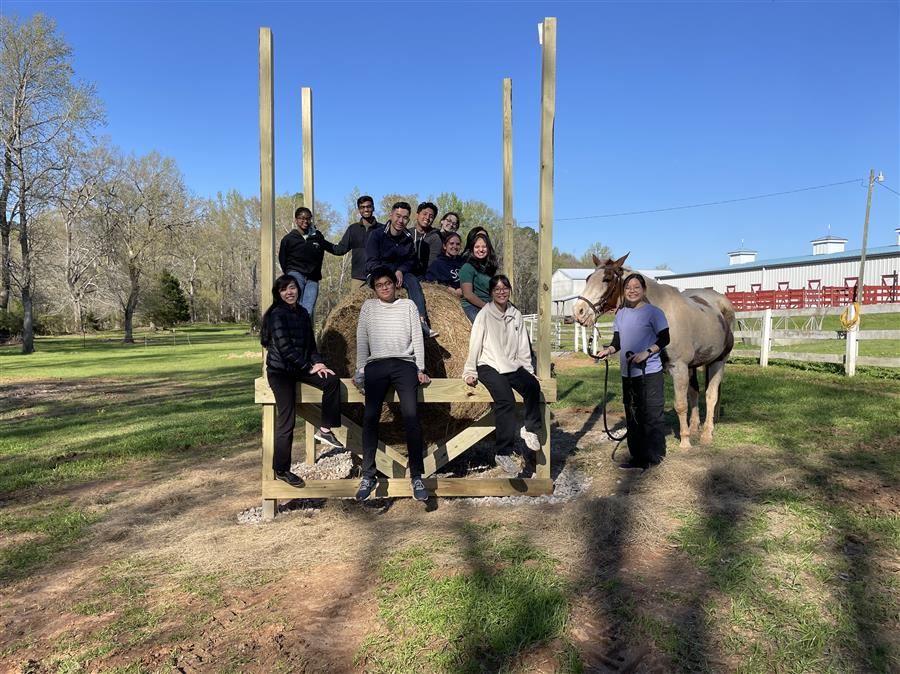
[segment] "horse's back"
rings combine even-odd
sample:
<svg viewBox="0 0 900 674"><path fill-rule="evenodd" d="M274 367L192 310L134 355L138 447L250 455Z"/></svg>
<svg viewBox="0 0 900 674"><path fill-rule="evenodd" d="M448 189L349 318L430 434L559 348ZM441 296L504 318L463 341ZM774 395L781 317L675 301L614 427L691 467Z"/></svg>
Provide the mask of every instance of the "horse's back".
<svg viewBox="0 0 900 674"><path fill-rule="evenodd" d="M696 302L698 298L704 303L718 310L724 318L729 329L733 329L735 317L735 311L731 302L722 294L709 288L693 288L682 291L682 296Z"/></svg>

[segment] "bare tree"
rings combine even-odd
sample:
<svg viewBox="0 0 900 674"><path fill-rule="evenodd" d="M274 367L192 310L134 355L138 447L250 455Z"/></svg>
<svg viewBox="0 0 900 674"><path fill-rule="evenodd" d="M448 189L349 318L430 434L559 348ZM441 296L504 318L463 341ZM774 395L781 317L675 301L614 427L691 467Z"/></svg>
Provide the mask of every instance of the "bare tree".
<svg viewBox="0 0 900 674"><path fill-rule="evenodd" d="M0 291L4 309L8 306L10 287L8 283L10 265L9 234L17 229L21 256L18 283L21 294L24 316L22 352L30 353L34 351L33 328L34 260L29 231L30 218L48 207L61 188L61 174L79 137L101 119L102 115L92 86L75 82L71 62L71 50L56 33L55 22L39 14L22 24L7 16L0 16L0 134L4 147L3 183L0 187L0 202L3 207L0 219Z"/></svg>

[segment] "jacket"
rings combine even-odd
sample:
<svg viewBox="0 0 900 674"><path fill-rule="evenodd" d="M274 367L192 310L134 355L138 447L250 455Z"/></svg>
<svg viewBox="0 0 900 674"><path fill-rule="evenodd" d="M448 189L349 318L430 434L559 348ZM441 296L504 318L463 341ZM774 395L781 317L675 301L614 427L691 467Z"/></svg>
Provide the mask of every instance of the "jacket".
<svg viewBox="0 0 900 674"><path fill-rule="evenodd" d="M372 230L366 244L366 274L368 275L378 267L383 266L395 271L399 270L405 274L411 272L415 264L415 252L413 239L407 230L403 230L397 237L390 234L390 223L383 228Z"/></svg>
<svg viewBox="0 0 900 674"><path fill-rule="evenodd" d="M365 281L367 276L366 267L366 245L369 234L378 229L383 229L385 225L376 221L370 225L361 220L349 225L339 243L335 244L333 254L342 256L351 251L351 275L353 279Z"/></svg>
<svg viewBox="0 0 900 674"><path fill-rule="evenodd" d="M268 348L266 365L269 370L294 374L306 372L316 363L322 362L322 358L317 349L311 321L308 312L298 304L293 308L281 302L270 311L262 335L262 344Z"/></svg>
<svg viewBox="0 0 900 674"><path fill-rule="evenodd" d="M457 256L452 258L444 254L440 254L429 267L425 277L426 281L439 283L456 289L460 289L460 281L459 274L463 261L462 256Z"/></svg>
<svg viewBox="0 0 900 674"><path fill-rule="evenodd" d="M416 259L413 271L419 278L423 278L431 265L442 252L443 242L439 232L433 228L429 228L424 234L420 234L414 227L408 230L413 239L414 246L416 254Z"/></svg>
<svg viewBox="0 0 900 674"><path fill-rule="evenodd" d="M477 378L477 365L488 365L502 374L511 373L522 367L529 373L534 374L531 358L531 345L522 314L510 303L502 314L494 302L489 302L479 312L472 326L468 355L464 368L463 377L473 376Z"/></svg>
<svg viewBox="0 0 900 674"><path fill-rule="evenodd" d="M325 251L334 254L334 245L326 240L320 231L311 229L305 237L298 229L293 229L283 237L280 244L278 258L282 271L286 274L293 271L299 272L309 280L318 282L321 278L321 270Z"/></svg>

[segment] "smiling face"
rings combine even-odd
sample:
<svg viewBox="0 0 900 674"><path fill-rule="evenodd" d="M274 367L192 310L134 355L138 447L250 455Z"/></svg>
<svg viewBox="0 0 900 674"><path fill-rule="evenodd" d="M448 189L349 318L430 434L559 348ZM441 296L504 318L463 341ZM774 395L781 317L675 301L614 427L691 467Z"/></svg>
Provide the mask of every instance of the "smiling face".
<svg viewBox="0 0 900 674"><path fill-rule="evenodd" d="M431 208L426 208L416 214L416 228L420 231L427 230L432 224L436 214Z"/></svg>
<svg viewBox="0 0 900 674"><path fill-rule="evenodd" d="M459 256L462 245L461 238L457 236L449 236L443 245L444 254L450 257L454 257Z"/></svg>
<svg viewBox="0 0 900 674"><path fill-rule="evenodd" d="M396 299L396 293L395 280L392 278L387 276L383 276L375 279L374 284L375 293L378 299L384 302L391 303Z"/></svg>
<svg viewBox="0 0 900 674"><path fill-rule="evenodd" d="M509 301L510 293L510 288L502 281L498 281L491 293L492 299L497 306L501 308L505 308Z"/></svg>
<svg viewBox="0 0 900 674"><path fill-rule="evenodd" d="M480 260L485 259L488 255L488 248L487 244L483 238L479 238L473 245L472 253L475 258Z"/></svg>
<svg viewBox="0 0 900 674"><path fill-rule="evenodd" d="M391 213L391 230L394 235L397 235L406 228L409 222L410 215L410 211L404 208L395 208Z"/></svg>
<svg viewBox="0 0 900 674"><path fill-rule="evenodd" d="M290 306L295 306L297 302L299 294L299 288L295 282L287 283L287 286L279 290L279 294L282 300L283 301Z"/></svg>
<svg viewBox="0 0 900 674"><path fill-rule="evenodd" d="M442 231L457 231L459 228L459 221L456 215L452 214L449 214L440 221Z"/></svg>
<svg viewBox="0 0 900 674"><path fill-rule="evenodd" d="M368 221L373 216L374 212L374 203L366 201L359 205L358 209L361 219Z"/></svg>
<svg viewBox="0 0 900 674"><path fill-rule="evenodd" d="M624 294L626 301L633 305L637 304L643 300L645 292L640 282L637 278L632 278L624 285Z"/></svg>
<svg viewBox="0 0 900 674"><path fill-rule="evenodd" d="M295 223L298 229L305 234L309 230L312 220L312 216L308 213L302 212L295 217Z"/></svg>

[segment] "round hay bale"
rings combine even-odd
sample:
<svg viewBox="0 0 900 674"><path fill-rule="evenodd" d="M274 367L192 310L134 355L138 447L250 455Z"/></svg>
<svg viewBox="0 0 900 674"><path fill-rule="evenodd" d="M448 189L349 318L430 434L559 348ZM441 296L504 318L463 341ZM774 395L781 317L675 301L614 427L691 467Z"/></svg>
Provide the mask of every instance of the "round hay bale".
<svg viewBox="0 0 900 674"><path fill-rule="evenodd" d="M422 283L430 324L440 335L435 339L425 339L426 372L433 378L461 378L467 356L471 324L462 309L459 299L437 284ZM326 363L341 377L352 377L356 363L356 333L358 318L363 302L374 297L374 293L366 285L350 292L332 311L326 319L319 341L319 349ZM489 408L487 403L431 403L418 406L426 444L438 443L451 437L462 430ZM385 404L382 414L378 437L389 444L397 443L398 448L404 448L405 436L397 404ZM352 405L348 415L358 423L362 423L362 405ZM397 295L406 298L406 290L400 290Z"/></svg>

